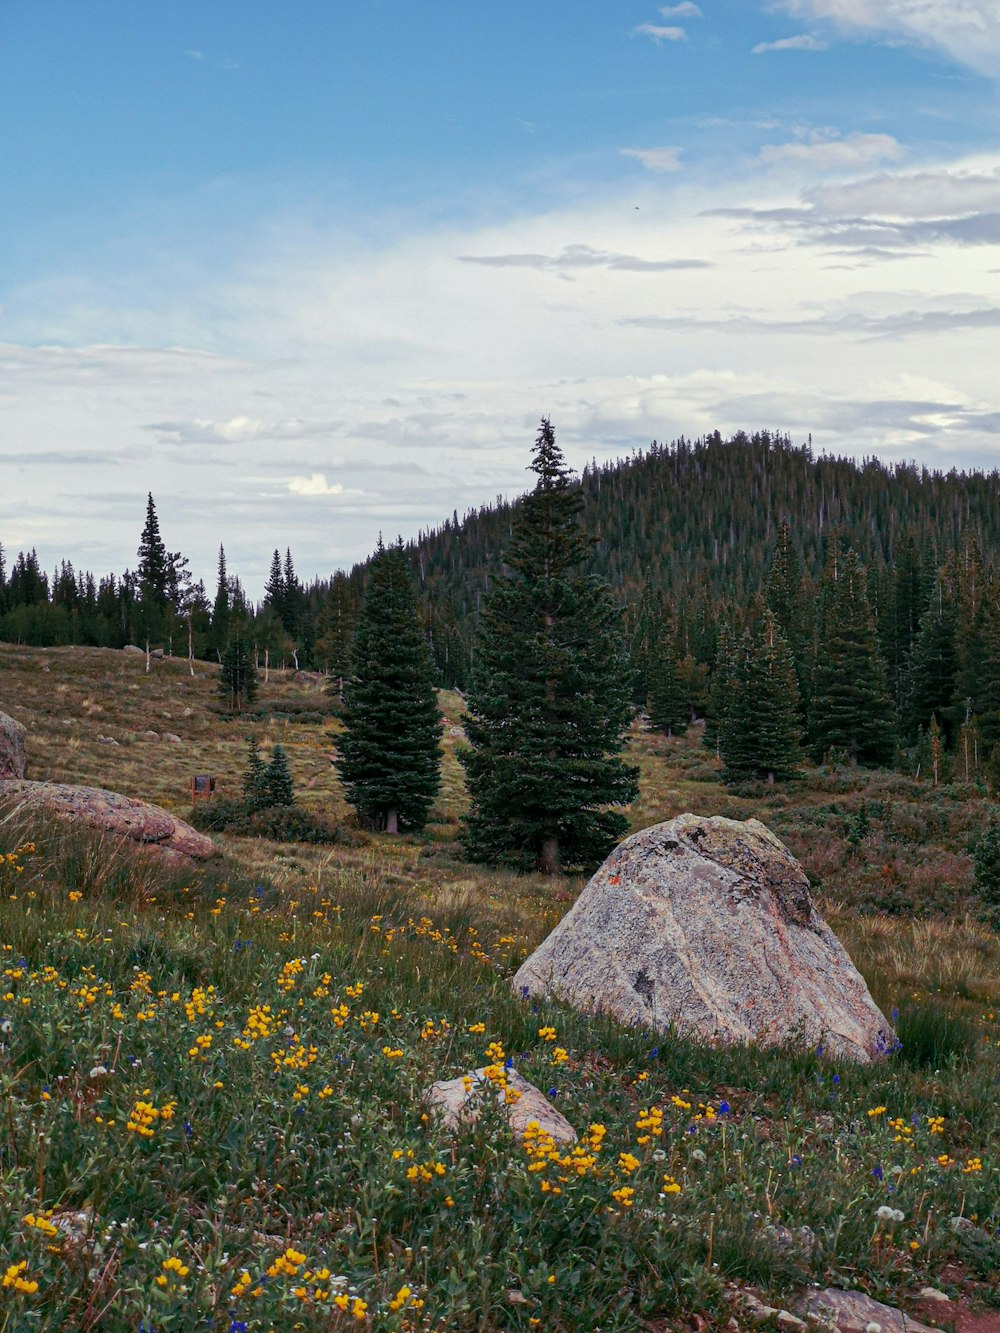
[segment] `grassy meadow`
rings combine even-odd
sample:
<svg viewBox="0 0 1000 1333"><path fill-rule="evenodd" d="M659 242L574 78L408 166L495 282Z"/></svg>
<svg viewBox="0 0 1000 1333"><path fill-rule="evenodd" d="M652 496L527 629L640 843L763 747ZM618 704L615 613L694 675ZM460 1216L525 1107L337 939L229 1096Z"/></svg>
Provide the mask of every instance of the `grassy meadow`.
<svg viewBox="0 0 1000 1333"><path fill-rule="evenodd" d="M788 1309L810 1283L856 1287L943 1325L950 1317L915 1303L927 1284L953 1296L952 1311L1000 1318L1000 936L977 919L968 849L989 809L977 791L882 773L812 771L785 787L726 791L696 734L671 741L635 727L628 746L643 775L635 829L685 811L764 819L805 864L822 908L897 1028L902 1048L875 1068L831 1062L815 1051L716 1050L515 997L508 977L571 904L582 882L493 872L463 862L454 839L462 809L460 697L443 694L445 782L425 835L385 839L353 828L330 761L339 727L320 678L272 671L253 722L219 714L213 669L109 651L0 647L0 708L28 725L29 777L104 785L187 815L190 775L216 774L221 794L238 792L249 732L287 749L301 804L346 828L341 843L308 846L218 835L226 857L209 870L183 875L134 858L96 835L0 815L0 1333L28 1330L368 1330L496 1333L748 1328L741 1290ZM511 1137L498 1110L451 1134L429 1117L422 1096L431 1083L489 1065L501 1085L507 1061L548 1094L580 1134L575 1148Z"/></svg>

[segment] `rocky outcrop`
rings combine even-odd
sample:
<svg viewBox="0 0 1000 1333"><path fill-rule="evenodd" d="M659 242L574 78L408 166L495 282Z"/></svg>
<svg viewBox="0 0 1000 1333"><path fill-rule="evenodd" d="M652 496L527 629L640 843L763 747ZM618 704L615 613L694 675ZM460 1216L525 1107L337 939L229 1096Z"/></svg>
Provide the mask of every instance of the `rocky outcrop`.
<svg viewBox="0 0 1000 1333"><path fill-rule="evenodd" d="M162 808L100 788L48 782L10 781L0 783L0 801L24 812L46 811L67 822L101 831L155 854L158 859L182 865L205 861L219 855L219 850L211 840Z"/></svg>
<svg viewBox="0 0 1000 1333"><path fill-rule="evenodd" d="M625 839L595 874L572 909L514 976L514 989L525 995L552 995L588 1012L608 1014L627 1024L641 1024L715 1044L805 1042L824 1049L829 1054L869 1063L892 1047L892 1031L844 949L813 906L806 875L785 847L763 824L685 814Z"/></svg>
<svg viewBox="0 0 1000 1333"><path fill-rule="evenodd" d="M0 781L23 778L26 770L26 729L20 722L4 713L0 713Z"/></svg>
<svg viewBox="0 0 1000 1333"><path fill-rule="evenodd" d="M577 1142L576 1131L539 1089L512 1069L504 1070L505 1086L499 1086L487 1077L485 1069L478 1069L463 1077L435 1082L427 1092L426 1101L448 1127L454 1129L462 1123L476 1120L485 1105L493 1102L501 1109L512 1131L519 1136L523 1135L528 1125L533 1122L557 1143L566 1144Z"/></svg>

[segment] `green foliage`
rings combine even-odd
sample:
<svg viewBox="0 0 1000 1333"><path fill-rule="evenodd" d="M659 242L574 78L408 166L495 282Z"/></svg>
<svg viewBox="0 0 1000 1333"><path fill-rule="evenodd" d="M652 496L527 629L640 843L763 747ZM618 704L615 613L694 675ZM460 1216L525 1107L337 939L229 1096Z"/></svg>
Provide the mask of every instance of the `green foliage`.
<svg viewBox="0 0 1000 1333"><path fill-rule="evenodd" d="M555 872L560 866L590 866L599 863L628 828L624 815L606 807L628 803L637 794L636 771L617 757L631 712L629 672L618 610L601 580L578 571L590 548L579 519L583 502L579 486L572 482L548 420L541 421L531 465L538 484L518 513L505 561L510 572L494 579L482 609L466 726L471 748L463 757L471 803L463 834L465 849L473 860Z"/></svg>
<svg viewBox="0 0 1000 1333"><path fill-rule="evenodd" d="M726 782L738 782L748 778L784 779L796 772L798 756L798 690L792 655L773 613L767 611L757 634L745 632L727 678L728 699L719 731L720 750L725 764L724 774Z"/></svg>
<svg viewBox="0 0 1000 1333"><path fill-rule="evenodd" d="M870 765L889 764L895 751L893 707L886 684L885 667L878 644L862 566L853 550L844 555L834 540L821 591L816 661L812 679L809 736L813 755L820 760L831 750L842 750L854 762Z"/></svg>
<svg viewBox="0 0 1000 1333"><path fill-rule="evenodd" d="M252 734L248 739L247 765L242 778L243 803L247 810L260 808L268 803L266 796L265 777L267 766L260 754L259 745L256 735Z"/></svg>
<svg viewBox="0 0 1000 1333"><path fill-rule="evenodd" d="M683 735L687 730L690 715L673 633L667 630L659 639L646 669L646 676L648 692L647 709L651 723L655 729L673 736Z"/></svg>
<svg viewBox="0 0 1000 1333"><path fill-rule="evenodd" d="M256 699L258 688L258 673L245 640L237 633L230 640L222 656L218 689L225 707L234 712L240 713L246 711Z"/></svg>
<svg viewBox="0 0 1000 1333"><path fill-rule="evenodd" d="M40 825L13 899L0 893L0 941L7 948L0 1079L4 1100L0 1245L36 1290L2 1292L10 1329L80 1330L85 1310L99 1311L101 1333L186 1333L213 1320L221 1327L401 1330L423 1324L462 1333L590 1330L624 1333L730 1318L730 1283L752 1282L772 1306L834 1269L893 1305L961 1261L965 1291L987 1297L996 1284L1000 1059L991 1031L963 1055L938 1044L933 1079L902 1057L865 1066L821 1061L812 1050L707 1046L514 995L510 987L509 935L489 913L493 875L458 923L432 913L416 888L344 859L325 894L283 872L280 884L227 872L225 894L210 877L149 878L148 860L135 859L136 888L88 880L83 899L72 899ZM580 1132L579 1152L529 1152L495 1104L453 1130L426 1116L425 1088L480 1067L494 1041ZM304 1277L326 1270L343 1278L349 1309L336 1309L340 1285ZM959 1213L978 1222L960 1235L948 1220ZM26 1221L42 1217L57 1236Z"/></svg>
<svg viewBox="0 0 1000 1333"><path fill-rule="evenodd" d="M391 832L423 828L440 784L440 722L430 654L417 615L415 596L401 545L385 548L380 541L354 637L350 677L344 690L343 729L336 766L348 798L363 823Z"/></svg>
<svg viewBox="0 0 1000 1333"><path fill-rule="evenodd" d="M931 999L910 1001L902 1005L896 1023L896 1034L900 1044L898 1057L914 1068L928 1068L939 1069L951 1061L967 1059L975 1049L978 1034L966 1018L951 1011L940 1002Z"/></svg>
<svg viewBox="0 0 1000 1333"><path fill-rule="evenodd" d="M973 850L974 883L981 900L993 920L1000 926L1000 819L993 813L981 836L975 844Z"/></svg>
<svg viewBox="0 0 1000 1333"><path fill-rule="evenodd" d="M293 805L295 801L292 776L286 753L280 744L275 744L269 761L262 775L261 788L264 805L271 807Z"/></svg>

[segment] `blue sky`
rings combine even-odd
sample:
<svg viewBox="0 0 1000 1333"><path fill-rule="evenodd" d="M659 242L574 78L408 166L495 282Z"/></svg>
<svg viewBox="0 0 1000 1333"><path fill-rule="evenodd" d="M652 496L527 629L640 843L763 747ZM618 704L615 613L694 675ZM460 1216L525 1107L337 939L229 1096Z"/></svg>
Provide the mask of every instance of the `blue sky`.
<svg viewBox="0 0 1000 1333"><path fill-rule="evenodd" d="M993 468L1000 459L995 367L1000 310L1000 9L993 0L711 0L670 5L588 0L481 5L440 0L205 0L155 5L147 0L4 0L0 5L0 113L4 191L0 211L0 542L102 570L132 563L147 490L154 491L166 540L210 580L218 540L257 593L273 547L290 544L302 574L324 574L367 554L380 531L407 535L526 482L524 466L538 416L549 412L571 461L614 456L652 439L769 425L834 452Z"/></svg>

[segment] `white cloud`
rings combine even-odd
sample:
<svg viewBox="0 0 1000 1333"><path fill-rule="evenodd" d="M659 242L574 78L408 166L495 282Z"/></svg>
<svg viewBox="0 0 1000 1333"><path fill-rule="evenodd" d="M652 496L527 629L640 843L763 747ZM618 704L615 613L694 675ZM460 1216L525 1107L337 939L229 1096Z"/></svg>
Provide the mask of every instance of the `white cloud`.
<svg viewBox="0 0 1000 1333"><path fill-rule="evenodd" d="M620 150L622 155L636 159L649 171L660 173L674 172L681 169L679 158L682 151L681 147L661 147L646 149L624 148Z"/></svg>
<svg viewBox="0 0 1000 1333"><path fill-rule="evenodd" d="M324 473L312 473L309 477L301 476L296 476L289 479L286 484L289 492L296 495L309 497L339 495L343 494L345 489L342 484L338 483L329 484Z"/></svg>
<svg viewBox="0 0 1000 1333"><path fill-rule="evenodd" d="M784 51L800 51L819 52L827 49L827 43L811 34L802 34L777 40L771 42L760 42L752 48L752 54L757 55L769 52Z"/></svg>
<svg viewBox="0 0 1000 1333"><path fill-rule="evenodd" d="M689 172L619 179L563 204L501 217L493 223L428 227L391 241L360 219L356 233L275 224L272 241L251 246L233 232L230 264L149 283L147 270L121 271L108 289L96 260L74 255L89 283L73 301L45 308L48 347L31 346L23 327L0 351L0 453L9 523L4 546L35 545L46 568L64 557L85 568L121 570L133 560L148 489L154 493L165 541L212 585L219 541L252 595L260 595L271 547L290 545L301 576L324 575L371 552L379 531L407 536L530 483L524 467L540 415L549 413L572 466L619 456L654 439L768 425L814 435L816 447L860 456L905 447L930 465L985 457L997 448L995 345L1000 325L1000 274L990 274L1000 235L1000 153L876 176L871 155L902 152L894 140L866 144L828 136L800 140L782 172L735 164L726 179L726 214L706 215L719 201L718 181ZM856 177L803 194L797 180L817 181L815 154L852 153ZM8 305L22 324L40 319L16 285ZM53 443L79 456L79 466L48 459ZM904 222L879 218L898 190ZM900 261L871 267L876 246ZM142 346L121 347L135 326L142 330ZM198 330L213 354L189 351ZM949 217L929 212L937 190ZM4 454L2 440L16 441L17 458ZM94 466L102 454L118 468Z"/></svg>
<svg viewBox="0 0 1000 1333"><path fill-rule="evenodd" d="M888 172L854 181L816 187L803 196L817 211L829 215L877 215L883 217L915 219L939 218L977 212L1000 213L1000 168L980 170L959 170L935 169L909 173Z"/></svg>
<svg viewBox="0 0 1000 1333"><path fill-rule="evenodd" d="M645 23L638 26L633 30L637 34L649 36L658 44L664 41L677 42L686 40L686 33L683 28L672 26L660 26L649 23Z"/></svg>
<svg viewBox="0 0 1000 1333"><path fill-rule="evenodd" d="M683 0L678 4L661 7L660 13L663 18L694 18L702 16L702 12L698 5L689 0Z"/></svg>
<svg viewBox="0 0 1000 1333"><path fill-rule="evenodd" d="M184 53L193 60L200 61L204 59L204 53L199 50L193 49L189 49Z"/></svg>
<svg viewBox="0 0 1000 1333"><path fill-rule="evenodd" d="M1000 77L1000 7L995 0L774 0L774 6L795 16L829 21L847 32L900 38L928 48L936 49L979 72L995 78Z"/></svg>
<svg viewBox="0 0 1000 1333"><path fill-rule="evenodd" d="M903 153L903 147L891 135L858 133L845 138L815 137L779 145L767 145L760 150L759 160L768 165L794 162L821 169L842 170L857 169L879 161L899 159Z"/></svg>

